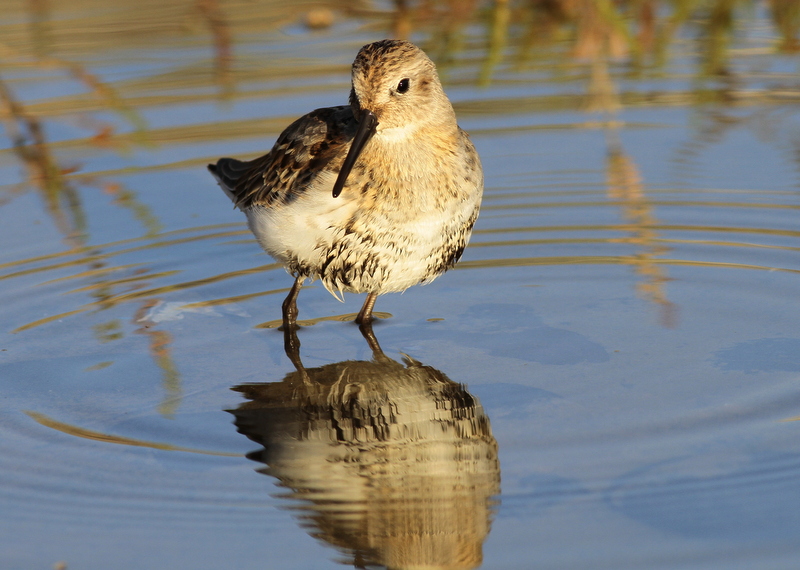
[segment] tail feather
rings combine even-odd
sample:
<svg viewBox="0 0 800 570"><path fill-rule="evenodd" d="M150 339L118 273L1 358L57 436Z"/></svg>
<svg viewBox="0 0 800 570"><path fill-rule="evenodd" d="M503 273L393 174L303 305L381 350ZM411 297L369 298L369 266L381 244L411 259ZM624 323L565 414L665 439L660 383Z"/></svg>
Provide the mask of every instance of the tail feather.
<svg viewBox="0 0 800 570"><path fill-rule="evenodd" d="M252 165L250 163L231 158L221 158L214 164L209 164L208 169L218 182L220 186L235 204L237 201L234 191L240 179L248 172Z"/></svg>

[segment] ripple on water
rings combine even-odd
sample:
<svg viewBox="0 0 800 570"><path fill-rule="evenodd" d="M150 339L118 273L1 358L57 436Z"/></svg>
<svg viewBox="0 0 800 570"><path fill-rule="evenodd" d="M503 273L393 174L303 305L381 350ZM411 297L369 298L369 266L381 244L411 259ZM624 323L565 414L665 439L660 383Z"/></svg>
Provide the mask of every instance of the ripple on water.
<svg viewBox="0 0 800 570"><path fill-rule="evenodd" d="M800 473L800 454L771 451L754 451L746 454L734 455L727 453L689 455L641 467L617 478L606 494L606 499L613 508L635 520L659 530L694 538L723 540L735 544L741 542L777 542L796 538L800 515L796 506L800 500L800 489L797 484Z"/></svg>
<svg viewBox="0 0 800 570"><path fill-rule="evenodd" d="M385 24L388 14L359 11L310 36L293 24L307 9L292 3L197 3L197 9L147 1L76 11L66 3L13 7L3 25L3 82L26 111L14 125L38 144L0 148L2 236L0 291L6 336L0 351L3 387L0 450L0 566L45 567L63 559L76 568L310 568L330 562L332 545L349 564L476 567L665 568L797 567L798 496L798 299L797 75L775 50L771 19L782 15L755 10L737 34L713 33L736 47L720 62L695 35L727 18L697 17L676 36L665 62L576 62L565 39L587 27L553 21L553 34L501 11L512 6L538 26L549 16L542 3L494 3L460 32L458 26L431 43L461 122L482 154L487 183L483 210L461 265L432 285L379 299L375 330L390 357L382 358L347 324L360 304L352 295L343 309L319 286L300 295L302 356L292 354L274 327L291 279L264 254L203 167L222 153L253 157L269 148L281 128L315 106L346 101L349 58ZM723 66L718 78L698 65Z"/></svg>

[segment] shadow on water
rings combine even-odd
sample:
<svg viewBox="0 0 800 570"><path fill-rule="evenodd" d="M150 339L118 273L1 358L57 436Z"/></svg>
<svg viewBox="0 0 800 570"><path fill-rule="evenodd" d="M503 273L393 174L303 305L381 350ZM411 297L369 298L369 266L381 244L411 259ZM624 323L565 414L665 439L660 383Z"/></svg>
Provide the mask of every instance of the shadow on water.
<svg viewBox="0 0 800 570"><path fill-rule="evenodd" d="M286 352L296 367L280 381L244 384L233 388L250 400L232 411L238 431L264 448L248 454L248 458L267 465L259 471L277 479L279 485L290 490L279 497L290 503L299 524L311 535L340 549L347 558L341 561L362 568L377 564L391 568L475 568L482 563L482 545L489 533L494 507L493 497L501 491L498 447L483 407L463 386L449 379L443 373L404 355L402 363L385 356L369 328L364 335L374 354L370 361L347 360L309 369L302 364L296 331L284 332Z"/></svg>

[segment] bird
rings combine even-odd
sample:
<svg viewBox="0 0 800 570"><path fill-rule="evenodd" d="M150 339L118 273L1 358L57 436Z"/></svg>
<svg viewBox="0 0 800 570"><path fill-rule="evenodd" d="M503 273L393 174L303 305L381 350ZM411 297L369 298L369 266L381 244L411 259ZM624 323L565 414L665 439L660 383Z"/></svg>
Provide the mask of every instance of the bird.
<svg viewBox="0 0 800 570"><path fill-rule="evenodd" d="M295 120L283 131L268 154L250 161L222 158L207 167L226 194L246 216L249 227L262 248L296 278L282 306L283 328L296 327L298 294L306 279L317 280L336 298L343 301L343 293L368 294L355 320L358 325L370 325L377 296L428 283L455 265L462 256L479 213L484 183L482 164L469 135L458 126L454 109L443 89L435 65L422 49L407 41L387 39L362 46L352 65L349 104L317 109Z"/></svg>

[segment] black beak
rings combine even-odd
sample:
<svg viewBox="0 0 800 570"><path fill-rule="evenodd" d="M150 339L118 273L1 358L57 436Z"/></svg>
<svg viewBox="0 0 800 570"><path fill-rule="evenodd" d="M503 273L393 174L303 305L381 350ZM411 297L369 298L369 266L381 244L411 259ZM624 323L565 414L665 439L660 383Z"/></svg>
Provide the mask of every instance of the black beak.
<svg viewBox="0 0 800 570"><path fill-rule="evenodd" d="M337 179L334 185L332 194L333 198L337 198L340 194L351 171L356 161L366 144L375 132L375 128L377 125L377 118L371 111L363 110L360 117L357 131L354 137L348 154L342 166Z"/></svg>

